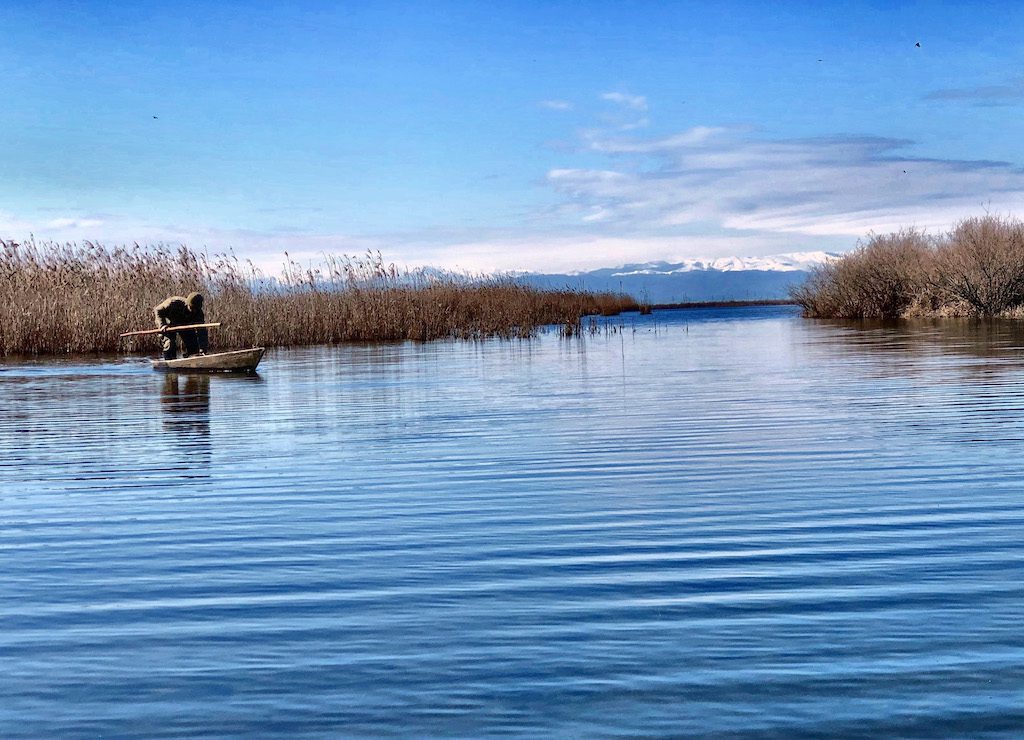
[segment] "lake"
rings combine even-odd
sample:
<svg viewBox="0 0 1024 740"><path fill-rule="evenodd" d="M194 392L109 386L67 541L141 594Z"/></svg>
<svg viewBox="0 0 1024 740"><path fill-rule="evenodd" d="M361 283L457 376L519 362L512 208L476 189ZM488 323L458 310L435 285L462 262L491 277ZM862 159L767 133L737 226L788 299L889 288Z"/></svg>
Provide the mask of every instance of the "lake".
<svg viewBox="0 0 1024 740"><path fill-rule="evenodd" d="M1015 323L840 324L803 320L793 306L655 312L611 318L581 338L331 347L269 351L257 377L161 375L139 357L0 364L0 736L305 735L857 735L1016 734L1024 723L1024 327Z"/></svg>

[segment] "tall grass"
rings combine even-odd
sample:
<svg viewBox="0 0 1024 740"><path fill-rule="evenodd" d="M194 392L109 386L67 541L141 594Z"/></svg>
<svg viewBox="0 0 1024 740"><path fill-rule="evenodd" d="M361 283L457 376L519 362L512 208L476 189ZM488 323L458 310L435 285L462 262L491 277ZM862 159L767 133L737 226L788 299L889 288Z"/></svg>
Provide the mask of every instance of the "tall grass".
<svg viewBox="0 0 1024 740"><path fill-rule="evenodd" d="M530 337L546 326L555 325L568 335L579 331L581 316L635 309L635 302L625 295L531 289L511 278L400 271L371 252L361 257L325 256L319 265L305 268L287 258L281 277L268 278L252 265L229 255L210 257L183 246L107 247L94 243L70 244L0 241L0 356L20 354L53 354L128 350L152 352L156 342L151 338L119 340L119 332L153 326L152 307L166 296L199 291L206 295L206 320L224 323L211 338L215 347L288 346L360 341L505 338Z"/></svg>
<svg viewBox="0 0 1024 740"><path fill-rule="evenodd" d="M1024 312L1024 223L1017 219L990 215L961 220L948 233L932 236L910 229L884 235L871 235L865 243L843 257L817 268L805 283L792 291L791 296L802 305L806 316L829 318L894 318L914 316L967 316L987 317L1016 315Z"/></svg>

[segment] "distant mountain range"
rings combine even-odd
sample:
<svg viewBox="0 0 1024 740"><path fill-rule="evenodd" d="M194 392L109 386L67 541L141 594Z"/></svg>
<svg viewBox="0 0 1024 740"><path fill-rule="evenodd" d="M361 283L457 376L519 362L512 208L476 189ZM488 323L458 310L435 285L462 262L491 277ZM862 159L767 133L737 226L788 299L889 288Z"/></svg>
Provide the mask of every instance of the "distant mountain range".
<svg viewBox="0 0 1024 740"><path fill-rule="evenodd" d="M531 285L542 288L568 288L595 291L624 292L642 301L656 304L713 301L754 300L775 300L788 298L790 288L803 282L814 267L838 256L832 253L817 251L748 258L730 257L707 259L689 259L678 263L654 262L565 274L526 273L517 277Z"/></svg>

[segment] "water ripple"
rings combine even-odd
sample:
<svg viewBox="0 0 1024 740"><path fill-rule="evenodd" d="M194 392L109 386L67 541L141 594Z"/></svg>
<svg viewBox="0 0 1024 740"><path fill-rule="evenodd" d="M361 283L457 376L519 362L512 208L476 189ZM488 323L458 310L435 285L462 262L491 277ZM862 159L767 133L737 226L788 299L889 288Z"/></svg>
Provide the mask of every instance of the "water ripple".
<svg viewBox="0 0 1024 740"><path fill-rule="evenodd" d="M1024 336L1012 323L849 324L805 321L782 307L609 319L608 332L569 341L397 344L268 352L258 378L162 376L138 360L103 358L11 363L0 368L0 635L0 736L201 735L606 735L1014 735L1024 724L1024 639L1020 633L1024 576L1024 407L1019 352Z"/></svg>

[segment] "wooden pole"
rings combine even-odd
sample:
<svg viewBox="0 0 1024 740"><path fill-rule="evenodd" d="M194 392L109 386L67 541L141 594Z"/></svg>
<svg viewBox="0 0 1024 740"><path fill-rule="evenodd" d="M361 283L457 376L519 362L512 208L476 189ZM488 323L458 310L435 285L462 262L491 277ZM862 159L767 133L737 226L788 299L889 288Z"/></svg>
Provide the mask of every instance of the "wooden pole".
<svg viewBox="0 0 1024 740"><path fill-rule="evenodd" d="M148 335L154 335L179 331L204 328L214 328L222 326L220 321L215 323L191 324L190 325L170 326L154 329L132 331L119 334L120 337L126 337Z"/></svg>

